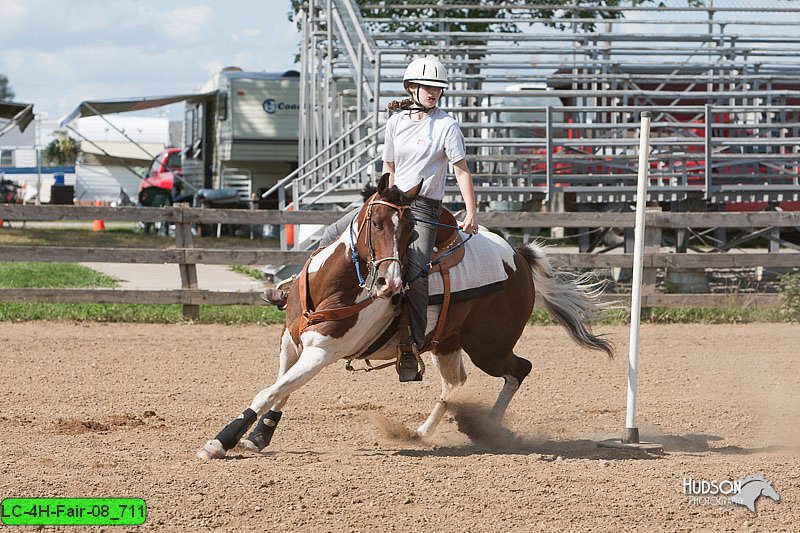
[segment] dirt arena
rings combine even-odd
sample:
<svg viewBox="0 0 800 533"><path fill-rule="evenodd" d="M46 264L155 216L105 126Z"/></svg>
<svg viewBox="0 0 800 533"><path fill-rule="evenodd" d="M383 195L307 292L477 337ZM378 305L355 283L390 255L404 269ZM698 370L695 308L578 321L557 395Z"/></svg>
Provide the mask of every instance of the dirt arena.
<svg viewBox="0 0 800 533"><path fill-rule="evenodd" d="M641 329L638 424L644 439L663 444L663 454L600 448L596 441L621 436L625 418L628 330L623 327L602 328L618 345L617 359L577 348L559 327L528 327L517 352L533 361L534 370L510 406L504 430L480 422L502 385L468 364L469 379L434 437L423 442L407 436L426 417L438 396L439 380L431 368L423 383L399 384L393 370L353 374L337 363L291 397L269 451L261 455L233 450L225 461L199 462L194 452L248 405L253 395L274 380L280 327L176 326L36 322L0 325L2 351L0 489L1 497L141 497L148 503L148 521L139 528L114 527L107 530L178 531L640 531L645 530L790 531L800 524L800 325L647 325ZM701 505L682 493L682 480L733 480L758 473L771 481L781 501L760 497L755 514L740 505Z"/></svg>

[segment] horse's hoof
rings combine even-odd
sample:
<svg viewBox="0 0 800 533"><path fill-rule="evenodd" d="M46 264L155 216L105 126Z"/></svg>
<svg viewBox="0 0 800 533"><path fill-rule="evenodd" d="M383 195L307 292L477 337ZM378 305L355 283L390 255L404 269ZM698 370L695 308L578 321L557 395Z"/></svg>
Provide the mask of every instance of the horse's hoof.
<svg viewBox="0 0 800 533"><path fill-rule="evenodd" d="M248 451L257 453L262 452L260 448L250 440L248 438L244 438L238 443L237 447Z"/></svg>
<svg viewBox="0 0 800 533"><path fill-rule="evenodd" d="M226 451L219 440L209 440L200 450L199 449L196 455L198 459L203 460L220 459L225 457Z"/></svg>

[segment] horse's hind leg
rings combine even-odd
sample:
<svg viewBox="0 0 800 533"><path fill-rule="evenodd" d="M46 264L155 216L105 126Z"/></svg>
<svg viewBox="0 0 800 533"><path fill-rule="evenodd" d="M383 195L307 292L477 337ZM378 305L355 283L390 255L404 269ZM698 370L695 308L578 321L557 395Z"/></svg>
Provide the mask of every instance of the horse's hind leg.
<svg viewBox="0 0 800 533"><path fill-rule="evenodd" d="M428 418L417 430L417 434L424 437L431 436L445 414L447 407L447 399L453 391L465 383L467 377L463 362L462 353L456 338L450 338L439 344L436 354L432 354L432 360L434 365L440 373L442 389L440 400L435 405Z"/></svg>
<svg viewBox="0 0 800 533"><path fill-rule="evenodd" d="M245 449L250 451L259 452L269 445L273 436L278 423L281 418L283 408L288 400L289 394L274 403L265 414L263 414L256 425L247 437L239 441L239 445ZM284 330L282 338L282 343L278 375L278 379L284 375L288 369L292 367L298 360L299 354L288 330Z"/></svg>
<svg viewBox="0 0 800 533"><path fill-rule="evenodd" d="M532 365L528 360L520 358L512 353L511 355L514 359L514 366L512 372L503 375L504 381L504 385L496 401L491 410L492 419L497 423L501 423L503 419L508 406L519 388L522 382L532 369Z"/></svg>

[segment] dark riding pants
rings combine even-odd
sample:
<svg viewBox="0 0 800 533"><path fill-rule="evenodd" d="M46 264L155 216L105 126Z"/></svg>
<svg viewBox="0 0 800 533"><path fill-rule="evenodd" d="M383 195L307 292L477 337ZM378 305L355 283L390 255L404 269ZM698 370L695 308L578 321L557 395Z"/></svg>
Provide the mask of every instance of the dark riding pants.
<svg viewBox="0 0 800 533"><path fill-rule="evenodd" d="M408 307L412 337L413 342L421 349L424 344L427 324L428 290L428 274L419 276L431 260L438 226L424 222L431 221L438 223L442 204L440 200L434 200L418 195L412 204L412 214L416 220L415 227L416 237L411 243L407 252L405 277L407 282L414 280L406 293L406 303Z"/></svg>

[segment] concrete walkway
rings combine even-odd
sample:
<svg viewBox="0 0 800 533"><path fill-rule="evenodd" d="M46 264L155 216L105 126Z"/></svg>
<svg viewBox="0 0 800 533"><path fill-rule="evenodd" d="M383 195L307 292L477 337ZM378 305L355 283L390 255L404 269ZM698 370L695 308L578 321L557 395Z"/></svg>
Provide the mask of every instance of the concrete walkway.
<svg viewBox="0 0 800 533"><path fill-rule="evenodd" d="M177 264L141 264L119 263L80 263L84 266L121 280L119 288L131 290L168 290L181 288L179 268ZM215 291L236 292L251 292L263 290L264 283L248 276L231 271L226 265L213 265L197 264L198 285L200 289Z"/></svg>

